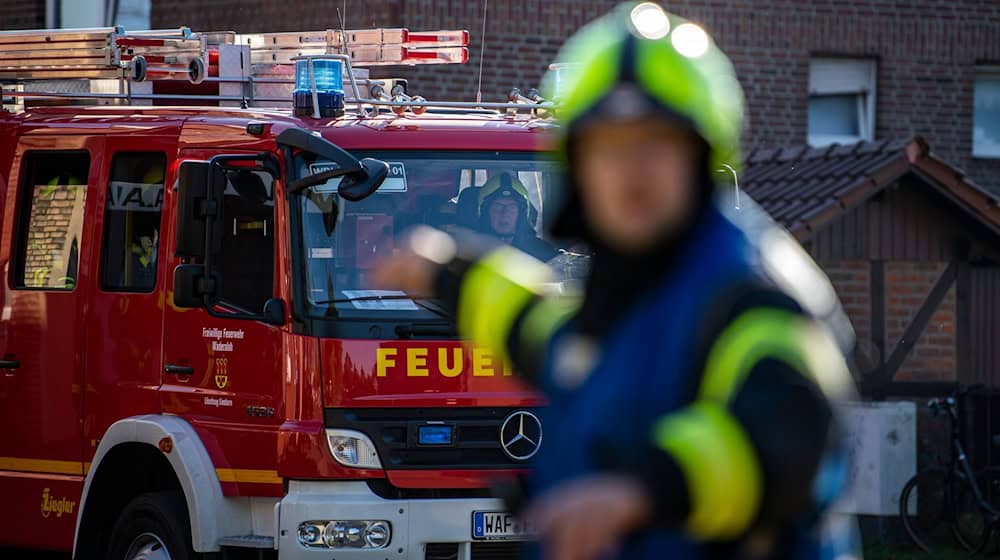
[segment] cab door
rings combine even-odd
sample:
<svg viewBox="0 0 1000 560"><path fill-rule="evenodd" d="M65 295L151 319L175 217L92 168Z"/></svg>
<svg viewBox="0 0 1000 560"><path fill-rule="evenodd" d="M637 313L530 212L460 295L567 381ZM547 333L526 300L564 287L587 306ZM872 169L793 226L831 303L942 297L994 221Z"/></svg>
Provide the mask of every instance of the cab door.
<svg viewBox="0 0 1000 560"><path fill-rule="evenodd" d="M281 405L283 334L282 327L258 321L215 317L202 308L176 308L169 300L165 310L162 387L160 392L162 411L184 417L196 427L215 464L216 472L226 495L282 496L284 490L276 468L277 432L284 414ZM228 173L221 217L221 248L213 257L219 284L220 305L217 310L223 313L261 313L267 300L280 295L276 260L284 229L279 224L284 202L275 177L262 171ZM208 160L217 153L185 153L183 159ZM175 248L176 211L172 216L168 246ZM183 262L171 251L165 263L170 271ZM174 292L173 276L165 278L169 296ZM178 192L171 188L168 196L177 198ZM176 210L177 202L166 205Z"/></svg>
<svg viewBox="0 0 1000 560"><path fill-rule="evenodd" d="M0 247L0 269L5 270L6 289L0 343L0 477L0 496L4 496L5 522L0 524L0 545L70 549L84 472L81 427L84 371L88 338L85 327L87 290L93 278L90 250L94 242L94 217L99 205L98 180L104 140L96 137L28 135L19 141L11 170Z"/></svg>
<svg viewBox="0 0 1000 560"><path fill-rule="evenodd" d="M84 461L91 461L104 433L115 421L135 415L157 413L159 406L157 391L162 370L163 312L167 300L165 286L166 273L160 264L166 251L162 211L165 185L173 182L171 163L177 152L177 135L153 135L143 130L140 143L131 134L107 138L99 187L103 200L96 216L93 275L95 279L90 289L87 331L94 341L87 356L84 408Z"/></svg>

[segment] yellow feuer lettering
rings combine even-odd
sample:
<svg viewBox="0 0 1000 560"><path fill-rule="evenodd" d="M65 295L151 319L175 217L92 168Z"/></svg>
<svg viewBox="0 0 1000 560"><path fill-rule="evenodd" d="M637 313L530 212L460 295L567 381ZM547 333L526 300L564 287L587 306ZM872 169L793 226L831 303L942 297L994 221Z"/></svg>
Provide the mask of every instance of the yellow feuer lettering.
<svg viewBox="0 0 1000 560"><path fill-rule="evenodd" d="M481 348L473 348L472 351L473 376L494 376L494 371L492 367L494 357Z"/></svg>
<svg viewBox="0 0 1000 560"><path fill-rule="evenodd" d="M464 354L461 347L452 348L453 362L449 368L448 362L448 348L439 348L438 353L438 363L440 372L442 376L451 378L459 376L463 370Z"/></svg>
<svg viewBox="0 0 1000 560"><path fill-rule="evenodd" d="M429 371L427 367L427 360L428 348L407 348L407 377L425 377L429 375Z"/></svg>
<svg viewBox="0 0 1000 560"><path fill-rule="evenodd" d="M512 367L509 361L500 358L484 348L440 347L433 353L434 348L424 347L378 347L376 351L376 377L398 376L419 377L439 376L446 378L458 378L469 368L473 377L508 377L513 375Z"/></svg>
<svg viewBox="0 0 1000 560"><path fill-rule="evenodd" d="M381 347L376 350L377 373L377 377L385 377L387 373L387 369L396 365L395 357L397 354L397 348L385 347Z"/></svg>

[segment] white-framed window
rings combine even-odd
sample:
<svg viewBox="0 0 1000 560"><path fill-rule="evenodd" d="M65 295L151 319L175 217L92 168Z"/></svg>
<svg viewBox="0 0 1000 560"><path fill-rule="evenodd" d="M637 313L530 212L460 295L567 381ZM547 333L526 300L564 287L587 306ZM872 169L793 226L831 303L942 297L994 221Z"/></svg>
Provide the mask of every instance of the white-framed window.
<svg viewBox="0 0 1000 560"><path fill-rule="evenodd" d="M876 75L876 63L872 59L813 58L810 62L808 114L808 143L813 146L823 146L835 143L845 144L874 139Z"/></svg>
<svg viewBox="0 0 1000 560"><path fill-rule="evenodd" d="M978 69L974 84L973 133L973 157L1000 158L1000 67L984 67Z"/></svg>

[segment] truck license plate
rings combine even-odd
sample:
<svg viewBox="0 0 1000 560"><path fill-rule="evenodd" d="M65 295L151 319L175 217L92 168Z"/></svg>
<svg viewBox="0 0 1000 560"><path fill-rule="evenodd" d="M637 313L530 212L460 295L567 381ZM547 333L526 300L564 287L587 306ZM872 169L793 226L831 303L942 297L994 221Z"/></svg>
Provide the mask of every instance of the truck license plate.
<svg viewBox="0 0 1000 560"><path fill-rule="evenodd" d="M519 540L533 537L532 531L514 515L504 512L474 511L473 515L472 538L478 540L497 540L510 539Z"/></svg>

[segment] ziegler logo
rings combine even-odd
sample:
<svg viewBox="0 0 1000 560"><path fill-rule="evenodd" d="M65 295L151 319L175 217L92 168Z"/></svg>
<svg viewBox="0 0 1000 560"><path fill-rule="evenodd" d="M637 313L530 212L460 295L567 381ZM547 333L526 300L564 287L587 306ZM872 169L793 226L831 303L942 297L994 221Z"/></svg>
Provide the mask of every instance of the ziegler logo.
<svg viewBox="0 0 1000 560"><path fill-rule="evenodd" d="M77 502L68 500L65 497L56 499L51 496L49 488L45 488L42 495L41 510L41 514L44 518L48 518L54 512L57 518L61 517L64 513L68 514L72 514Z"/></svg>
<svg viewBox="0 0 1000 560"><path fill-rule="evenodd" d="M214 380L216 385L220 390L226 388L228 384L228 358L215 358L215 371Z"/></svg>

